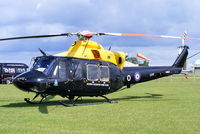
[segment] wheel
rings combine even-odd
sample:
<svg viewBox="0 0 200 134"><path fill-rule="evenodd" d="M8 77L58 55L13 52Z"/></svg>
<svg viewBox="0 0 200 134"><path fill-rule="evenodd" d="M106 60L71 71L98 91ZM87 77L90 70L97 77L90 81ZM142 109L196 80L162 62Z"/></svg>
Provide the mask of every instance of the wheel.
<svg viewBox="0 0 200 134"><path fill-rule="evenodd" d="M10 84L12 82L10 80L6 80L6 84Z"/></svg>

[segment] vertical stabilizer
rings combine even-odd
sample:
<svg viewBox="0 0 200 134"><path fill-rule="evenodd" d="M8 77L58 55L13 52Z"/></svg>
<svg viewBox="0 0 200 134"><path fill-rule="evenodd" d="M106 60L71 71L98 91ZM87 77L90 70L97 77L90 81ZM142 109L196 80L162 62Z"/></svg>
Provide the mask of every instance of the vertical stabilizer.
<svg viewBox="0 0 200 134"><path fill-rule="evenodd" d="M188 51L189 47L187 46L183 46L183 49L181 53L180 53L172 66L173 67L182 67L180 68L184 67L184 65L186 61L188 53Z"/></svg>

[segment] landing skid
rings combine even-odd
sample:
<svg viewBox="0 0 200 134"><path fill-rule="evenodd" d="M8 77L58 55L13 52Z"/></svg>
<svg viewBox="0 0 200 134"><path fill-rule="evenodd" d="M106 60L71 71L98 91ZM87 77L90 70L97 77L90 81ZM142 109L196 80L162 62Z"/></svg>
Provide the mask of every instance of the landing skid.
<svg viewBox="0 0 200 134"><path fill-rule="evenodd" d="M44 99L45 98L49 95L41 94L37 93L33 98L31 101L30 98L24 98L24 101L30 104L41 104ZM40 95L42 97L40 101L38 102L34 102L34 100Z"/></svg>
<svg viewBox="0 0 200 134"><path fill-rule="evenodd" d="M92 105L105 104L118 103L114 101L112 101L108 98L105 96L99 96L101 97L107 100L105 101L107 102L103 102L91 103L77 104L76 103L79 99L80 98L82 97L80 96L79 96L74 100L69 100L72 101L72 104L68 104L62 101L59 101L59 103L67 107L81 106Z"/></svg>
<svg viewBox="0 0 200 134"><path fill-rule="evenodd" d="M58 102L66 107L71 107L84 106L94 105L107 104L118 103L114 101L110 103L108 102L102 102L94 103L90 103L76 104L66 104L65 102L61 101Z"/></svg>
<svg viewBox="0 0 200 134"><path fill-rule="evenodd" d="M102 102L88 103L76 104L79 99L81 98L82 101L82 96L78 96L75 100L74 97L66 97L73 103L69 104L68 104L62 101L59 101L59 103L67 107L81 106L92 105L106 104L117 103L117 102L111 100L105 96L98 96L103 98L107 101L106 102ZM48 95L44 94L37 93L33 98L33 99L28 98L24 98L24 101L30 104L41 104L42 102ZM42 97L40 101L38 102L33 101L38 97L40 96Z"/></svg>

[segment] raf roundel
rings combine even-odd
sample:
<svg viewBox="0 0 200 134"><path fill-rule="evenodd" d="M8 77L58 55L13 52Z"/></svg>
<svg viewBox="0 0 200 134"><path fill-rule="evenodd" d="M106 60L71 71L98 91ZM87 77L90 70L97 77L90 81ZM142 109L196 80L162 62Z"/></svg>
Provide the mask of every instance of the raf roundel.
<svg viewBox="0 0 200 134"><path fill-rule="evenodd" d="M134 75L134 76L135 81L140 81L141 77L140 73L138 72L137 71Z"/></svg>

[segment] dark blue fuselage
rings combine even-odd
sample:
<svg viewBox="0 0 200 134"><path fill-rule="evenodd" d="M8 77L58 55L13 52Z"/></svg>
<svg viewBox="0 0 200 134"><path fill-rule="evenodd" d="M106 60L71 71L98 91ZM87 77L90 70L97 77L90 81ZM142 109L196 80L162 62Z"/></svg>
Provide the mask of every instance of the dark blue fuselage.
<svg viewBox="0 0 200 134"><path fill-rule="evenodd" d="M181 72L182 68L188 54L188 48L189 47L185 46L182 52L178 57L172 66L150 67L126 67L122 70L118 67L112 63L98 60L93 60L81 59L69 57L65 57L47 56L37 57L33 66L31 70L16 77L13 82L15 86L24 91L33 92L38 94L53 95L59 95L64 97L82 96L100 96L114 92L120 89L124 86L129 87L134 84L156 79L174 74L177 74Z"/></svg>

